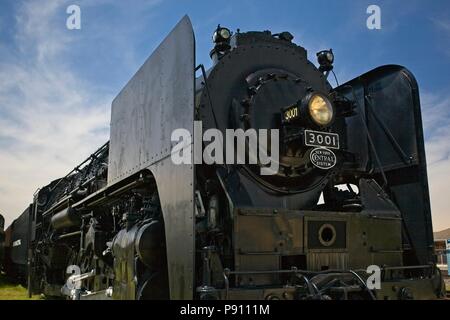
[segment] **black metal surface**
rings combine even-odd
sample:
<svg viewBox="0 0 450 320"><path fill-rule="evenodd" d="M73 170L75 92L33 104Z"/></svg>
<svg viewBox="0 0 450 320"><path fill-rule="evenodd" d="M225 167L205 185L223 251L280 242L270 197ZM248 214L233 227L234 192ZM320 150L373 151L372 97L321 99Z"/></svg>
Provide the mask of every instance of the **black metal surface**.
<svg viewBox="0 0 450 320"><path fill-rule="evenodd" d="M29 240L29 233L30 211L30 207L28 207L13 223L11 226L12 230L10 242L10 258L12 263L17 265L21 265L25 267L27 263Z"/></svg>
<svg viewBox="0 0 450 320"><path fill-rule="evenodd" d="M175 129L183 128L193 133L194 97L194 73L195 51L194 36L190 20L186 15L158 47L115 99L112 104L111 123L111 133L108 176L108 184L111 185L144 169L150 169L157 183L161 205L165 221L168 264L171 298L178 299L192 299L194 260L193 188L194 170L192 165L174 165L170 157L172 147L171 134Z"/></svg>
<svg viewBox="0 0 450 320"><path fill-rule="evenodd" d="M199 115L203 125L203 130L216 127L224 133L227 128L258 129L266 129L279 128L281 108L295 103L304 96L307 89L323 92L328 92L331 88L325 78L307 58L305 49L290 42L277 40L269 33L250 32L243 34L237 34L230 43L234 48L216 63L208 75L207 83L210 90L203 90L199 98ZM317 203L322 187L326 184L328 172L310 169L301 174L301 178L293 174L291 178L283 173L290 167L281 165L279 172L282 176L259 176L259 166L243 166L241 170L227 170L229 193L236 205L246 206L287 208L312 207ZM267 188L260 188L263 184Z"/></svg>
<svg viewBox="0 0 450 320"><path fill-rule="evenodd" d="M432 250L433 240L430 204L420 105L418 87L414 76L404 67L392 65L377 68L363 75L340 86L336 90L342 93L348 98L357 102L356 111L359 115L351 118L347 118L347 132L348 150L358 155L358 169L365 172L373 172L381 180L381 173L385 174L387 182L387 188L392 194L392 198L401 211L404 222L404 242L412 246L411 256L406 256L406 260L410 262L418 262L424 264L432 261ZM363 120L366 124L374 147L372 147L364 129Z"/></svg>

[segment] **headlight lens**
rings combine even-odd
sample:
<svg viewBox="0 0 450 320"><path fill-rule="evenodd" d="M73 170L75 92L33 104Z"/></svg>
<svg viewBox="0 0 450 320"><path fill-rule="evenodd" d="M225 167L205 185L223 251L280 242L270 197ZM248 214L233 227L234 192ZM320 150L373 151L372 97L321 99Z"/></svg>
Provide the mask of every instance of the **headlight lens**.
<svg viewBox="0 0 450 320"><path fill-rule="evenodd" d="M231 34L230 30L226 29L227 28L222 28L220 31L220 35L223 39L228 40L226 39L230 38Z"/></svg>
<svg viewBox="0 0 450 320"><path fill-rule="evenodd" d="M231 32L229 29L225 28L219 28L214 32L213 37L213 42L215 43L220 42L227 41L229 40L231 36Z"/></svg>
<svg viewBox="0 0 450 320"><path fill-rule="evenodd" d="M332 122L334 114L333 106L332 105L328 98L320 94L314 94L310 99L308 105L309 113L313 121L320 126L324 126L328 125Z"/></svg>

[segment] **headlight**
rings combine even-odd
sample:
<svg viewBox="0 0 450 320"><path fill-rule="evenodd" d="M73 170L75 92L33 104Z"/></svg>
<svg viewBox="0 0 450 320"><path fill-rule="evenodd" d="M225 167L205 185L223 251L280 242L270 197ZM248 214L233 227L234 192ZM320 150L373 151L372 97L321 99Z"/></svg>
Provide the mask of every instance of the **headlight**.
<svg viewBox="0 0 450 320"><path fill-rule="evenodd" d="M231 36L231 32L228 28L220 27L220 24L215 31L213 35L213 42L216 43L225 42L229 41Z"/></svg>
<svg viewBox="0 0 450 320"><path fill-rule="evenodd" d="M219 33L222 38L226 40L230 38L231 34L230 30L226 28L221 28Z"/></svg>
<svg viewBox="0 0 450 320"><path fill-rule="evenodd" d="M331 103L328 98L321 94L314 93L311 97L308 103L309 114L312 120L317 124L321 126L325 126L329 125L332 121L334 116L334 112L333 107Z"/></svg>

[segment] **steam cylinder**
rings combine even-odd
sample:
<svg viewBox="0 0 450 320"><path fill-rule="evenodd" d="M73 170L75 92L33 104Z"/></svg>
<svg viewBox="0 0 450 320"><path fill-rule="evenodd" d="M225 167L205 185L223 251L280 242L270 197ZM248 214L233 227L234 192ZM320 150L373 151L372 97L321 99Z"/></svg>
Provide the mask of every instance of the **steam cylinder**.
<svg viewBox="0 0 450 320"><path fill-rule="evenodd" d="M51 219L51 223L52 227L56 230L77 226L81 225L81 219L80 217L73 208L69 207L55 214Z"/></svg>

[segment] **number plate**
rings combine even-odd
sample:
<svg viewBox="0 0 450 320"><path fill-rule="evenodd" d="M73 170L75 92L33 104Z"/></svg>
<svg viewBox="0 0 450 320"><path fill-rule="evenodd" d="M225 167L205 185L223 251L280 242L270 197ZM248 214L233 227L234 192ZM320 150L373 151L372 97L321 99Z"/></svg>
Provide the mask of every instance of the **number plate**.
<svg viewBox="0 0 450 320"><path fill-rule="evenodd" d="M309 146L320 147L324 147L336 149L339 149L339 135L334 133L321 132L309 130L304 130L305 136L305 145Z"/></svg>

